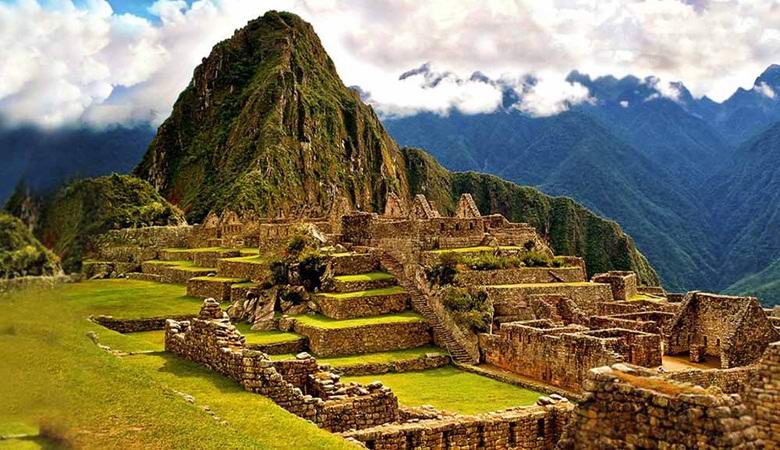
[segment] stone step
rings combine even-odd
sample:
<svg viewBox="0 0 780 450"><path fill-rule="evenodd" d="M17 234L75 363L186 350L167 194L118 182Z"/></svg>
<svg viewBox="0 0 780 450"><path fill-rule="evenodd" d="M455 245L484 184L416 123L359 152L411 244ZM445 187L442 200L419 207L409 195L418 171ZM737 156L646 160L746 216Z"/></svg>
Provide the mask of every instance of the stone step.
<svg viewBox="0 0 780 450"><path fill-rule="evenodd" d="M230 301L231 292L231 288L234 284L246 282L248 280L235 278L209 277L196 277L187 280L187 295L192 297L213 298L221 303Z"/></svg>
<svg viewBox="0 0 780 450"><path fill-rule="evenodd" d="M376 271L380 268L379 260L376 256L368 253L337 253L332 254L327 257L329 263L331 263L333 270L333 274L337 276L363 273Z"/></svg>
<svg viewBox="0 0 780 450"><path fill-rule="evenodd" d="M270 274L270 270L266 260L256 255L235 257L219 259L217 262L218 275L222 277L237 278L241 278L250 280L254 282L260 282L265 280Z"/></svg>
<svg viewBox="0 0 780 450"><path fill-rule="evenodd" d="M376 271L350 275L343 275L335 276L333 280L333 287L332 292L343 293L388 288L397 285L397 281L394 276L388 273Z"/></svg>
<svg viewBox="0 0 780 450"><path fill-rule="evenodd" d="M192 249L180 248L172 248L160 250L158 259L165 261L178 261L183 260L192 262L194 266L208 268L217 266L217 261L224 258L241 257L241 251L237 249L225 249L216 247L210 248L196 248Z"/></svg>
<svg viewBox="0 0 780 450"><path fill-rule="evenodd" d="M285 329L289 328L296 333L307 337L310 350L317 356L332 357L400 350L423 346L432 343L432 329L424 318L416 314L408 312L401 314L391 314L367 318L344 320L335 320L319 315L305 315L280 319L280 328Z"/></svg>
<svg viewBox="0 0 780 450"><path fill-rule="evenodd" d="M147 274L156 275L160 277L160 281L164 283L180 284L184 284L191 278L216 273L216 269L212 268L205 268L195 267L190 261L148 261L141 264L141 269L142 273Z"/></svg>
<svg viewBox="0 0 780 450"><path fill-rule="evenodd" d="M398 286L394 287L346 293L319 293L314 296L314 300L319 307L322 314L327 317L340 320L375 316L384 314L401 312L408 309L410 302L410 296L404 289Z"/></svg>

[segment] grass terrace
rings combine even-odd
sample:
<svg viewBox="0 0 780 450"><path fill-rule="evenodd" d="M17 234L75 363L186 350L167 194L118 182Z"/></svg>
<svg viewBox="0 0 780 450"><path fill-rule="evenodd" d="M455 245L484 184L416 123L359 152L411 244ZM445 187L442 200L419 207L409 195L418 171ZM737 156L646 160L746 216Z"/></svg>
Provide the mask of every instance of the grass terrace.
<svg viewBox="0 0 780 450"><path fill-rule="evenodd" d="M165 284L146 281L122 279L110 279L108 280L94 280L71 284L66 284L57 288L57 296L63 299L62 307L83 312L85 317L92 315L108 315L122 319L132 319L191 314L198 314L203 299L185 296L186 289L181 285Z"/></svg>
<svg viewBox="0 0 780 450"><path fill-rule="evenodd" d="M184 271L189 271L195 273L204 273L215 272L217 268L207 268L195 266L193 262L184 260L178 261L149 260L144 262L146 264L150 264L159 265L176 268L176 269Z"/></svg>
<svg viewBox="0 0 780 450"><path fill-rule="evenodd" d="M195 277L190 280L202 281L226 283L244 283L248 281L243 278L217 277L219 276L202 276L198 277Z"/></svg>
<svg viewBox="0 0 780 450"><path fill-rule="evenodd" d="M404 293L406 292L404 288L400 286L392 286L392 287L360 291L341 293L318 293L318 295L337 299L344 299L391 295Z"/></svg>
<svg viewBox="0 0 780 450"><path fill-rule="evenodd" d="M274 330L268 331L259 331L251 330L251 324L245 323L239 323L235 325L239 332L245 336L247 345L262 345L286 342L290 342L303 339L303 336L293 333Z"/></svg>
<svg viewBox="0 0 780 450"><path fill-rule="evenodd" d="M261 264L267 261L266 259L259 255L255 254L254 255L250 254L250 255L241 256L239 257L223 258L222 261L238 262L242 262L256 264Z"/></svg>
<svg viewBox="0 0 780 450"><path fill-rule="evenodd" d="M442 249L430 250L427 252L436 254L453 253L461 253L484 252L491 252L495 250L495 247L487 246L477 246L473 247L454 248ZM525 251L523 247L517 246L500 246L498 250L511 251Z"/></svg>
<svg viewBox="0 0 780 450"><path fill-rule="evenodd" d="M425 371L351 377L344 377L345 382L353 381L361 383L368 383L379 380L393 390L403 405L412 406L432 405L436 408L463 414L477 414L514 407L533 405L542 394L471 373L465 372L453 367L444 367Z"/></svg>
<svg viewBox="0 0 780 450"><path fill-rule="evenodd" d="M243 255L255 255L259 254L259 249L250 247L242 248L209 247L208 247L203 248L166 248L162 250L164 251L174 253L204 253L208 252L229 251L239 251Z"/></svg>
<svg viewBox="0 0 780 450"><path fill-rule="evenodd" d="M359 282L380 281L394 279L395 277L389 273L383 272L371 272L359 274L334 276L334 280L342 282Z"/></svg>
<svg viewBox="0 0 780 450"><path fill-rule="evenodd" d="M340 320L328 318L318 314L312 314L293 316L299 323L317 328L330 329L352 328L357 327L371 325L391 323L404 323L424 321L425 319L418 314L410 311L400 313L361 318Z"/></svg>
<svg viewBox="0 0 780 450"><path fill-rule="evenodd" d="M143 340L152 336L121 335L84 319L97 309L114 313L121 304L133 308L140 303L152 309L183 295L183 287L131 280L98 280L62 286L54 290L28 290L0 296L0 380L0 434L36 434L39 423L47 439L29 438L0 443L0 448L47 448L52 441L68 448L113 448L136 449L181 448L216 449L286 449L290 448L347 449L356 448L342 439L288 413L265 397L244 391L238 384L208 369L164 353L119 358L98 348L86 335L90 331L97 333L101 343L124 350L151 345ZM100 306L104 301L113 304L108 310ZM184 400L184 395L192 396L194 404Z"/></svg>
<svg viewBox="0 0 780 450"><path fill-rule="evenodd" d="M318 356L317 361L323 364L329 364L335 367L345 367L362 364L388 363L418 359L428 354L447 354L443 350L437 347L429 346L424 346L416 348L383 352L371 353L358 355L326 358ZM281 360L294 358L295 354L282 354L278 355L270 355L272 360Z"/></svg>

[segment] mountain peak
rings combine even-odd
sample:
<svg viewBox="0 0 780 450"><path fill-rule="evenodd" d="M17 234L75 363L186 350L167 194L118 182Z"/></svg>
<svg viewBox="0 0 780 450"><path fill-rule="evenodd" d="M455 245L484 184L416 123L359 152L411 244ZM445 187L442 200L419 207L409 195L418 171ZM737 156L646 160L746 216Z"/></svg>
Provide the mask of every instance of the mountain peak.
<svg viewBox="0 0 780 450"><path fill-rule="evenodd" d="M269 215L290 214L305 206L313 214L325 212L338 197L346 197L354 206L370 210L377 210L389 190L405 196L400 152L394 141L388 136L372 109L361 102L358 93L343 84L331 60L311 26L293 14L272 11L252 21L215 47L196 69L191 83L180 95L169 118L163 123L135 173L153 184L168 200L182 208L191 220L199 221L214 209L252 210Z"/></svg>

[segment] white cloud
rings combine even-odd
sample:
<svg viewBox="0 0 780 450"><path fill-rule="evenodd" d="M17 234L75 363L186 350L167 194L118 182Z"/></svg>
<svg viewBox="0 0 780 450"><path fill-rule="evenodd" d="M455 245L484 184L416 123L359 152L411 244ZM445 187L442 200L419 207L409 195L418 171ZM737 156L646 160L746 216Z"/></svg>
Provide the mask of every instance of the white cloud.
<svg viewBox="0 0 780 450"><path fill-rule="evenodd" d="M770 99L775 99L776 95L775 91L765 82L762 82L754 86L754 90L760 93L766 97Z"/></svg>
<svg viewBox="0 0 780 450"><path fill-rule="evenodd" d="M554 115L569 109L569 107L585 102L592 101L587 88L578 83L571 83L559 78L541 78L526 91L516 107L522 111L534 116L542 117Z"/></svg>
<svg viewBox="0 0 780 450"><path fill-rule="evenodd" d="M668 80L682 80L693 93L722 100L740 86L752 89L754 79L768 64L780 61L780 2L743 0L716 1L640 0L461 0L456 7L446 0L420 2L409 0L370 2L359 0L196 0L189 6L182 0L159 0L148 8L158 21L113 13L106 0L90 0L76 5L69 0L40 3L36 0L0 1L0 116L7 122L29 122L52 127L81 122L97 124L149 121L157 125L167 116L179 92L188 84L194 68L215 43L230 36L235 29L272 8L294 11L313 24L347 85L358 85L370 92L377 108L386 114L402 114L420 110L484 112L501 104L501 90L493 85L449 78L434 88L422 88L419 79L398 80L397 75L427 60L464 78L478 70L497 80L531 74L540 80L525 96L519 108L533 114L549 114L588 98L582 87L562 81L573 68L592 75L657 75L660 94L673 99L680 94Z"/></svg>

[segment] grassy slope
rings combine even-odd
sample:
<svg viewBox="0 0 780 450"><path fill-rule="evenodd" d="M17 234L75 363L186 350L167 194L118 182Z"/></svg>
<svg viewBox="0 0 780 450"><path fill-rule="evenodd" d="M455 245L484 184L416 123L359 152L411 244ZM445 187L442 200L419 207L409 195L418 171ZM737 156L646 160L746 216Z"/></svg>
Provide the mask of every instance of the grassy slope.
<svg viewBox="0 0 780 450"><path fill-rule="evenodd" d="M344 381L356 381L362 383L368 383L378 380L392 388L402 404L410 406L432 405L437 408L464 414L475 414L518 406L527 406L535 403L541 394L478 375L465 372L452 367L445 367L426 371L351 377L345 377Z"/></svg>
<svg viewBox="0 0 780 450"><path fill-rule="evenodd" d="M395 278L391 274L383 272L370 272L366 273L349 275L343 275L335 276L333 280L344 282L374 281L387 280Z"/></svg>
<svg viewBox="0 0 780 450"><path fill-rule="evenodd" d="M338 299L349 299L376 296L381 296L399 294L406 292L404 288L399 286L392 286L392 287L359 291L343 293L320 293L317 295Z"/></svg>
<svg viewBox="0 0 780 450"><path fill-rule="evenodd" d="M87 283L69 291L33 291L0 297L0 360L4 361L0 366L0 423L18 422L32 424L43 423L55 437L76 448L166 449L171 448L352 448L343 441L291 415L261 396L245 392L236 384L203 368L171 356L161 355L117 358L97 348L85 335L92 329L109 345L140 344L142 340L115 333L84 320L89 311L106 298L98 283ZM228 424L222 425L201 409L205 404ZM187 403L174 390L195 396L195 405ZM130 300L143 298L131 290ZM117 296L123 289L117 288Z"/></svg>
<svg viewBox="0 0 780 450"><path fill-rule="evenodd" d="M759 272L744 278L725 289L723 293L734 295L745 295L758 297L762 304L767 307L780 305L780 260L777 260L765 269Z"/></svg>
<svg viewBox="0 0 780 450"><path fill-rule="evenodd" d="M164 284L144 281L120 279L112 280L96 280L73 284L67 284L57 290L57 297L66 301L65 306L88 315L111 315L115 317L128 319L172 315L195 314L200 310L202 299L185 296L186 289L182 285Z"/></svg>

